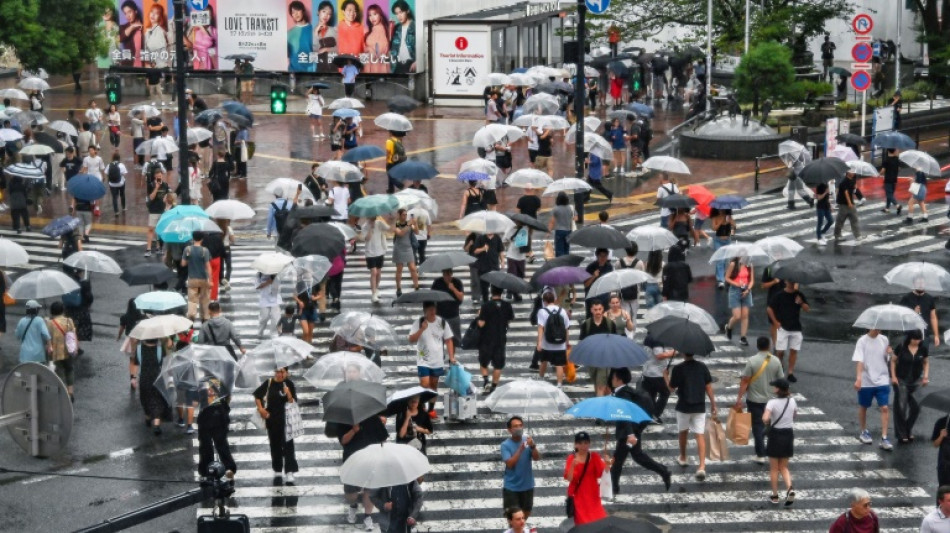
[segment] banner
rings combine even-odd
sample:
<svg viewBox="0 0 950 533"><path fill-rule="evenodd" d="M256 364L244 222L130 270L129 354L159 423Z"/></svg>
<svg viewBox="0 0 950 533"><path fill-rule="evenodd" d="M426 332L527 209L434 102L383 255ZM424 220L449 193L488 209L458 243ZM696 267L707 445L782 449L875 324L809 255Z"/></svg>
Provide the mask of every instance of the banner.
<svg viewBox="0 0 950 533"><path fill-rule="evenodd" d="M432 59L434 87L433 94L441 96L482 96L485 87L484 78L490 71L490 38L489 29L468 29L450 26L437 26L432 29Z"/></svg>
<svg viewBox="0 0 950 533"><path fill-rule="evenodd" d="M188 52L189 66L195 70L218 70L218 43L217 20L216 14L217 10L217 0L189 0L186 5L185 32L185 47Z"/></svg>
<svg viewBox="0 0 950 533"><path fill-rule="evenodd" d="M285 0L257 0L253 2L244 2L233 0L220 0L217 5L218 15L217 21L219 70L234 70L234 61L227 56L242 54L252 56L255 70L276 71L287 71L287 18L284 14L288 8Z"/></svg>

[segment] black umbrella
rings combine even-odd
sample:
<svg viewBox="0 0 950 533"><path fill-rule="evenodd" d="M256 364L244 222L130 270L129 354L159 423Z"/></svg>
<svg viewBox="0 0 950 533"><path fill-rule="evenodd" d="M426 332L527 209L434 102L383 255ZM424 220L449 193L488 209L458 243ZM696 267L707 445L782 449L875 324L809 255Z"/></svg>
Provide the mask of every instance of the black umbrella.
<svg viewBox="0 0 950 533"><path fill-rule="evenodd" d="M926 407L945 412L950 412L950 389L939 389L928 393L919 403L921 407Z"/></svg>
<svg viewBox="0 0 950 533"><path fill-rule="evenodd" d="M255 57L251 55L247 54L231 54L223 57L223 59L228 60L235 61L239 60L246 61L254 61Z"/></svg>
<svg viewBox="0 0 950 533"><path fill-rule="evenodd" d="M318 89L328 89L331 87L327 84L322 82L317 82L310 84L309 88Z"/></svg>
<svg viewBox="0 0 950 533"><path fill-rule="evenodd" d="M158 285L172 280L177 278L176 274L161 263L142 263L126 268L119 278L131 286L142 285Z"/></svg>
<svg viewBox="0 0 950 533"><path fill-rule="evenodd" d="M361 60L357 57L353 55L349 54L340 54L335 56L332 62L334 65L341 68L345 66L347 62L351 63L359 69L363 69L363 64Z"/></svg>
<svg viewBox="0 0 950 533"><path fill-rule="evenodd" d="M334 216L337 213L333 207L324 205L310 205L312 206L298 207L291 210L288 218L297 220L304 219L313 219L326 218Z"/></svg>
<svg viewBox="0 0 950 533"><path fill-rule="evenodd" d="M799 173L799 177L808 185L816 185L841 178L848 170L848 165L843 161L834 157L827 157L812 161L805 165Z"/></svg>
<svg viewBox="0 0 950 533"><path fill-rule="evenodd" d="M456 301L453 296L443 291L427 289L421 289L405 293L398 297L393 301L393 305L400 304L416 304L428 302L443 302Z"/></svg>
<svg viewBox="0 0 950 533"><path fill-rule="evenodd" d="M597 225L592 226L585 226L573 232L569 235L568 240L571 244L592 248L621 249L629 246L630 242L623 233L609 226Z"/></svg>
<svg viewBox="0 0 950 533"><path fill-rule="evenodd" d="M469 255L463 252L446 252L441 254L430 256L419 266L419 273L439 273L445 270L463 266L467 266L475 261L475 257Z"/></svg>
<svg viewBox="0 0 950 533"><path fill-rule="evenodd" d="M629 69L625 64L620 61L613 61L606 66L608 70L614 73L614 75L621 78L626 78L629 74Z"/></svg>
<svg viewBox="0 0 950 533"><path fill-rule="evenodd" d="M560 256L546 262L535 271L530 280L531 284L536 287L541 287L537 281L538 277L551 269L563 266L578 266L586 260L582 256L571 254Z"/></svg>
<svg viewBox="0 0 950 533"><path fill-rule="evenodd" d="M341 383L323 396L323 405L324 411L323 420L327 422L334 422L349 425L355 425L386 410L386 394L385 387L381 384L367 381L357 380Z"/></svg>
<svg viewBox="0 0 950 533"><path fill-rule="evenodd" d="M621 518L617 516L610 516L600 520L573 527L568 533L660 533L662 530L655 525L644 520L628 518Z"/></svg>
<svg viewBox="0 0 950 533"><path fill-rule="evenodd" d="M605 55L594 58L589 62L590 66L603 69L610 63L616 61L620 61L626 59L634 60L637 57L629 53L622 53L615 56Z"/></svg>
<svg viewBox="0 0 950 533"><path fill-rule="evenodd" d="M291 252L294 257L301 257L309 255L321 255L331 260L343 252L346 244L343 234L334 226L323 223L316 223L307 226L299 231L294 237L291 244Z"/></svg>
<svg viewBox="0 0 950 533"><path fill-rule="evenodd" d="M674 349L682 353L697 355L707 355L716 349L709 336L703 330L701 326L683 317L668 316L653 322L647 326L648 333L658 344Z"/></svg>
<svg viewBox="0 0 950 533"><path fill-rule="evenodd" d="M421 106L422 103L406 95L398 95L389 99L387 103L388 109L392 112L405 114L416 109Z"/></svg>
<svg viewBox="0 0 950 533"><path fill-rule="evenodd" d="M510 219L517 223L542 232L549 232L548 227L541 222L537 218L521 213L507 214Z"/></svg>
<svg viewBox="0 0 950 533"><path fill-rule="evenodd" d="M534 292L532 285L524 280L506 272L498 271L492 271L481 276L481 281L490 285L519 294L523 293Z"/></svg>
<svg viewBox="0 0 950 533"><path fill-rule="evenodd" d="M864 146L870 143L863 137L859 135L850 133L836 135L836 140L843 143L858 146Z"/></svg>
<svg viewBox="0 0 950 533"><path fill-rule="evenodd" d="M54 150L55 153L64 153L64 145L53 135L46 132L33 132L33 138L36 143L44 145Z"/></svg>
<svg viewBox="0 0 950 533"><path fill-rule="evenodd" d="M400 391L398 391L389 399L385 413L386 416L395 416L406 411L410 399L418 396L421 406L439 396L435 391L417 386Z"/></svg>
<svg viewBox="0 0 950 533"><path fill-rule="evenodd" d="M235 101L224 101L220 106L224 111L229 120L232 120L240 125L243 123L247 125L253 124L254 118L252 112L243 103Z"/></svg>
<svg viewBox="0 0 950 533"><path fill-rule="evenodd" d="M806 285L819 283L832 282L833 280L832 276L826 265L822 262L816 261L808 261L800 259L789 259L785 260L777 261L771 266L772 275L776 278L786 281Z"/></svg>
<svg viewBox="0 0 950 533"><path fill-rule="evenodd" d="M670 209L690 209L696 206L697 204L696 200L688 196L680 194L672 194L656 201L656 205Z"/></svg>

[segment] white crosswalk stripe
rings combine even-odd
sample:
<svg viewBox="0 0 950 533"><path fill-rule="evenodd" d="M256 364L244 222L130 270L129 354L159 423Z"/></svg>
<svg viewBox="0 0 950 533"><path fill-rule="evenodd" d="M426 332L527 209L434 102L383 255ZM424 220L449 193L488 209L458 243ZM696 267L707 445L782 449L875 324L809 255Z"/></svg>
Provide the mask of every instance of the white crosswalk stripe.
<svg viewBox="0 0 950 533"><path fill-rule="evenodd" d="M804 396L796 394L800 407L791 469L798 497L794 508L777 511L768 501L768 467L752 463L753 446L731 446L729 461L707 463L707 480L701 483L695 480L695 445L690 443L691 467L676 466L677 438L673 424L644 434L644 450L673 471L673 489L665 493L659 477L629 462L622 473L622 492L607 512L639 512L673 525L675 531L825 531L844 508L844 494L851 486L867 487L887 531L915 531L926 509L932 506L930 494L890 466L885 454L875 446L865 446ZM342 452L336 440L323 436L322 408L312 406L323 395L303 380L299 370L291 371L303 406L306 435L294 441L301 469L294 486L274 483L266 435L246 424L254 405L249 393L238 393L232 400L231 448L238 465L232 512L249 515L255 531L280 532L296 531L333 532L348 531L339 476ZM503 531L499 445L507 436L503 415L490 413L479 395L478 418L468 423L438 423L427 445L433 469L423 484L425 501L418 532ZM581 428L590 430L596 441L592 449L601 448L603 427L565 417L549 416L527 420L527 432L538 440L543 459L535 463L535 507L531 522L542 531L556 531L563 521L565 483L562 478L564 461L571 449L571 433ZM395 295L394 268L387 258L381 286L382 303L370 304L368 276L360 253L349 256L343 283L342 310L370 310L391 322L405 336L419 308L390 306ZM273 246L265 242L237 245L233 250L232 290L220 297L224 314L233 320L247 346L257 345L257 296L249 269L254 257ZM717 351L704 360L718 380L715 385L718 405L724 408L735 401L738 374L751 351L714 334ZM534 376L528 367L537 332L527 321L531 302L514 303L516 318L509 329L507 359L503 380ZM417 384L414 351L406 344L383 357L389 390ZM786 220L784 199L764 194L751 200L760 204L752 218L736 212L740 231L757 229L757 217ZM576 401L593 394L585 372L579 371L577 383L565 385L564 391ZM456 270L468 293L461 309L463 325L477 312L468 295L469 274L466 268ZM427 256L459 248L459 240L437 239L428 243ZM318 354L325 352L330 335L325 326L318 326L314 335ZM460 352L459 359L473 374L478 371L473 352ZM281 286L284 299L290 299L293 283L288 280ZM655 214L636 218L634 223L657 223ZM807 218L810 227L812 213L799 209L793 217ZM640 308L637 334L642 337L644 325ZM421 278L425 288L435 279L432 275ZM575 319L583 314L580 302L574 307ZM672 421L673 398L664 418ZM405 272L404 291L412 287ZM391 435L395 432L393 419L387 424ZM528 265L529 275L539 265ZM616 224L626 231L630 223ZM912 246L934 245L923 241Z"/></svg>
<svg viewBox="0 0 950 533"><path fill-rule="evenodd" d="M30 256L30 264L3 269L12 277L16 274L38 269L49 268L59 268L62 262L60 248L58 239L53 239L37 231L18 233L8 229L0 229L0 238L8 239L17 243L24 247ZM144 247L144 241L93 234L90 243L83 243L83 249L100 252L110 255L130 247Z"/></svg>

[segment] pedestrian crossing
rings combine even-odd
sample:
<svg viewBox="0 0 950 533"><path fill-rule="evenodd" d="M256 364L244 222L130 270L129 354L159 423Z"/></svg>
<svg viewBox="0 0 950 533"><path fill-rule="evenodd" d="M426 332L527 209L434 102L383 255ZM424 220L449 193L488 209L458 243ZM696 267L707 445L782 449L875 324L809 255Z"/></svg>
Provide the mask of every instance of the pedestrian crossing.
<svg viewBox="0 0 950 533"><path fill-rule="evenodd" d="M752 462L753 447L731 445L731 460L707 463L707 479L700 483L693 478L696 467L695 444L690 441L691 465L687 468L676 466L677 436L673 424L644 434L644 449L673 472L673 489L665 493L660 478L629 461L625 466L617 502L606 506L610 514L636 513L678 531L825 531L846 507L845 492L855 486L868 489L886 531L916 531L925 512L932 506L932 496L890 465L886 452L863 444L801 394L795 394L800 406L791 470L798 498L793 508L777 508L768 502L768 467ZM249 392L239 392L232 400L231 448L237 463L236 492L230 503L232 512L249 515L255 532L337 532L355 530L346 520L339 471L342 453L339 443L323 435L322 409L312 405L323 395L301 378L301 369L291 369L303 410L306 434L295 441L300 470L293 486L274 482L266 435L246 422L255 407ZM438 422L427 446L432 469L422 484L425 501L417 532L466 532L503 531L507 526L502 515L499 445L507 436L504 415L489 412L480 393L478 417L469 423ZM588 429L594 438L592 450L602 450L604 426L559 415L526 419L526 432L538 442L543 458L533 466L536 482L534 514L529 522L543 532L562 530L566 484L562 477L565 460L572 449L574 431ZM395 295L394 268L387 257L379 304L370 303L369 281L361 253L349 255L343 282L342 310L368 310L389 321L407 338L411 321L421 314L421 306L391 307ZM224 314L232 320L248 348L257 344L258 306L249 264L259 253L273 249L269 242L240 243L232 249L232 289L220 298ZM741 369L752 350L737 346L720 334L712 336L718 350L704 360L714 375L717 403L723 413L735 401ZM527 320L531 304L529 299L514 304L516 320L510 325L503 381L537 376L528 368L537 333ZM417 384L414 349L406 342L382 357L389 391ZM753 218L779 216L774 195L761 195L750 199L754 217L737 216L741 228L751 231ZM564 391L576 402L593 394L585 372L579 369L577 382L564 385ZM467 289L460 316L464 328L478 310L470 301L468 268L455 269ZM426 255L460 249L460 239L431 239ZM315 330L316 356L325 353L330 334L324 324ZM460 351L457 358L479 381L475 352ZM576 340L578 318L584 316L580 297L575 307L571 335ZM285 302L291 299L293 283L289 279L281 285ZM638 314L638 338L643 338L643 308ZM673 397L663 418L672 421ZM421 285L428 288L435 276L422 277ZM402 289L413 287L406 271ZM386 426L394 437L394 418ZM527 266L529 276L540 263ZM198 510L198 515L210 513L207 506ZM197 440L191 450L197 462Z"/></svg>
<svg viewBox="0 0 950 533"><path fill-rule="evenodd" d="M59 239L54 239L37 231L25 231L21 234L9 229L0 229L0 238L9 239L23 246L30 256L30 262L26 265L18 265L14 267L5 267L4 271L12 277L16 275L38 269L53 268L60 268L62 261ZM93 251L101 252L111 256L130 247L143 248L146 242L128 238L110 237L93 233L90 242L83 244L83 249Z"/></svg>

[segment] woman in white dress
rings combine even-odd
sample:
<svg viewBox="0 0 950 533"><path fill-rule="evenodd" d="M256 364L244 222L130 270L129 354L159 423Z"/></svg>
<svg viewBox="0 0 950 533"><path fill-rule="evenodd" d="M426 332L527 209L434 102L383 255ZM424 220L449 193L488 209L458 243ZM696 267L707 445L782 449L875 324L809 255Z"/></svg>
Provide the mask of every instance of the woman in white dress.
<svg viewBox="0 0 950 533"><path fill-rule="evenodd" d="M310 125L313 139L321 139L326 137L322 128L322 115L325 102L318 88L311 86L307 94L307 113L310 118Z"/></svg>

